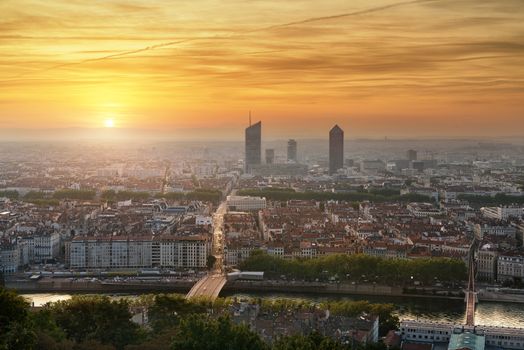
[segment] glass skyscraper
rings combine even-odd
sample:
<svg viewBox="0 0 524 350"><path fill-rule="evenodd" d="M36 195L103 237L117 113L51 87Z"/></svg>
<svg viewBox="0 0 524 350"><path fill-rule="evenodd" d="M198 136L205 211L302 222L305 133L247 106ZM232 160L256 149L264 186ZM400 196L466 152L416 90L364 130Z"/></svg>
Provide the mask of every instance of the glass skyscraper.
<svg viewBox="0 0 524 350"><path fill-rule="evenodd" d="M257 165L261 164L261 120L255 124L251 125L245 129L245 172L250 173L253 165Z"/></svg>
<svg viewBox="0 0 524 350"><path fill-rule="evenodd" d="M343 167L344 151L344 133L342 129L336 124L329 132L329 174L331 175L337 172L337 170Z"/></svg>

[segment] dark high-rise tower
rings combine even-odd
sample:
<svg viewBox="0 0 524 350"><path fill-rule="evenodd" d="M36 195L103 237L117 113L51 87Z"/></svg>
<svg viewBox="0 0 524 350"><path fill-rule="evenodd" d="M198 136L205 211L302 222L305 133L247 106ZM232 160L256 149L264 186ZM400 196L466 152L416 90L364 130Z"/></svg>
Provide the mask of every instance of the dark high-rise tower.
<svg viewBox="0 0 524 350"><path fill-rule="evenodd" d="M265 150L266 164L273 164L274 162L275 154L274 149L267 149Z"/></svg>
<svg viewBox="0 0 524 350"><path fill-rule="evenodd" d="M255 124L251 125L245 129L245 172L250 173L253 165L257 165L261 164L261 120Z"/></svg>
<svg viewBox="0 0 524 350"><path fill-rule="evenodd" d="M343 168L344 150L344 133L342 129L336 124L329 132L329 175L336 173L338 169Z"/></svg>
<svg viewBox="0 0 524 350"><path fill-rule="evenodd" d="M293 162L297 163L297 144L296 140L292 139L289 139L287 145L287 160Z"/></svg>
<svg viewBox="0 0 524 350"><path fill-rule="evenodd" d="M417 159L417 151L412 149L410 149L406 152L406 156L408 160L412 161L416 161Z"/></svg>

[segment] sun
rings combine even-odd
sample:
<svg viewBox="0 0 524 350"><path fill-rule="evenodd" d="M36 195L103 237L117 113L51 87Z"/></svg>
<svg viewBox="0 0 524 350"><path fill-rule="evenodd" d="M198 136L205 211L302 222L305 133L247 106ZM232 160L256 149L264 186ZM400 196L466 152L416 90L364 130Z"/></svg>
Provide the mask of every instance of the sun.
<svg viewBox="0 0 524 350"><path fill-rule="evenodd" d="M114 120L112 119L106 119L104 122L104 126L107 128L113 128L114 126Z"/></svg>

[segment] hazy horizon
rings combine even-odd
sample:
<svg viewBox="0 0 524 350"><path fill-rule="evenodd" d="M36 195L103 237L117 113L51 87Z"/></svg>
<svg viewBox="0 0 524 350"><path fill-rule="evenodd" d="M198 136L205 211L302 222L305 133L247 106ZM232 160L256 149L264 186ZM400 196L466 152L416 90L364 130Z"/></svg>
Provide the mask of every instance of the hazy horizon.
<svg viewBox="0 0 524 350"><path fill-rule="evenodd" d="M340 124L348 138L397 138L496 137L524 135L524 74L523 67L524 3L512 0L484 1L463 0L365 1L296 2L258 1L254 2L205 0L199 1L129 1L86 2L70 1L5 0L0 3L2 18L0 25L0 126L2 137L18 135L21 129L85 128L95 132L100 127L143 131L148 134L172 133L181 138L217 139L242 138L250 109L254 120L263 120L263 137L276 138L324 137L333 124Z"/></svg>
<svg viewBox="0 0 524 350"><path fill-rule="evenodd" d="M120 141L124 140L150 142L210 142L244 142L244 128L234 128L228 133L209 135L206 130L161 130L138 128L71 128L48 128L44 129L18 128L6 128L0 129L0 142L19 142L76 141L94 141L98 140L105 141ZM350 129L345 132L345 139L350 142L367 141L427 141L443 141L447 140L460 141L483 141L524 143L524 136L516 134L500 135L440 135L357 135ZM328 133L311 135L295 133L291 134L265 132L263 123L263 142L285 141L292 138L304 141L328 141Z"/></svg>

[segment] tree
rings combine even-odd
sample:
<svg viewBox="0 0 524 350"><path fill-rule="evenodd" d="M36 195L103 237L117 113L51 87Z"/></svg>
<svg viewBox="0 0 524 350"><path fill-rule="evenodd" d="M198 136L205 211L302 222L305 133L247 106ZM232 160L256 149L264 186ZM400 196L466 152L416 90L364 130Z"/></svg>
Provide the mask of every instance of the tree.
<svg viewBox="0 0 524 350"><path fill-rule="evenodd" d="M210 255L207 257L206 265L209 270L211 270L214 266L217 260L216 256Z"/></svg>
<svg viewBox="0 0 524 350"><path fill-rule="evenodd" d="M199 303L185 299L182 295L170 294L172 295L160 294L155 296L153 304L148 309L148 317L150 326L156 333L177 326L182 318L192 314L202 314L206 312L206 307Z"/></svg>
<svg viewBox="0 0 524 350"><path fill-rule="evenodd" d="M29 303L23 297L19 296L14 292L5 290L4 288L0 288L0 349L31 349L35 343L36 339L36 335L28 316Z"/></svg>
<svg viewBox="0 0 524 350"><path fill-rule="evenodd" d="M74 296L71 300L60 301L47 306L57 325L63 329L68 338L72 339L79 343L89 340L95 340L103 344L113 344L117 349L121 349L126 345L138 341L141 335L138 326L131 321L131 315L129 311L129 305L127 301L123 299L119 300L112 300L106 296Z"/></svg>
<svg viewBox="0 0 524 350"><path fill-rule="evenodd" d="M349 347L329 337L321 335L317 332L314 332L306 336L297 335L282 337L277 340L273 345L272 350L348 350Z"/></svg>
<svg viewBox="0 0 524 350"><path fill-rule="evenodd" d="M246 325L237 325L232 323L228 317L220 317L217 319L193 315L180 322L179 331L174 338L171 347L174 350L221 350L225 349L238 350L269 350L269 348L256 333L252 332Z"/></svg>

